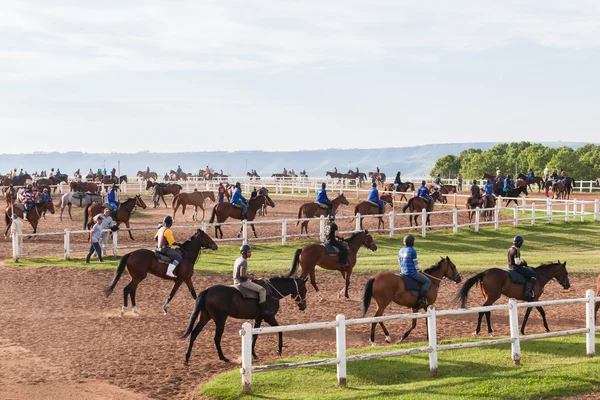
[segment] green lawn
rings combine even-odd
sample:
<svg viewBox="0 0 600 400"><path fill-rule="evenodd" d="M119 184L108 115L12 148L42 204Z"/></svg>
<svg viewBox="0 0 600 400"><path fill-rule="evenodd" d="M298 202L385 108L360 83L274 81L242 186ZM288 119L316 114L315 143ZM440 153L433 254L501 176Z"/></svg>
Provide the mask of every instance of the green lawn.
<svg viewBox="0 0 600 400"><path fill-rule="evenodd" d="M416 248L419 254L419 258L424 265L431 265L441 256L449 256L461 272L475 272L491 267L503 267L506 263L506 252L515 234L524 235L525 243L522 249L522 256L532 265L555 260L567 261L567 266L570 272L585 273L598 273L600 261L600 223L590 222L583 223L575 222L569 223L557 222L552 224L521 225L517 228L502 226L497 232L489 228L481 229L478 234L469 229L461 230L454 236L450 230L428 232L426 238L416 237ZM261 273L283 273L288 271L295 250L310 242L290 242L284 247L280 243L252 244L254 251L250 263L252 270ZM394 239L384 236L374 236L378 249L375 253L364 248L360 250L356 272L372 272L397 269L397 253L401 246L402 235L397 235ZM207 251L202 254L195 266L198 271L230 273L234 259L238 256L239 244L234 245L221 245L217 252ZM82 259L65 260L57 258L42 258L38 259L24 259L16 263L9 261L6 263L27 266L85 266ZM87 267L96 268L115 268L118 262L109 256L104 264L92 263Z"/></svg>

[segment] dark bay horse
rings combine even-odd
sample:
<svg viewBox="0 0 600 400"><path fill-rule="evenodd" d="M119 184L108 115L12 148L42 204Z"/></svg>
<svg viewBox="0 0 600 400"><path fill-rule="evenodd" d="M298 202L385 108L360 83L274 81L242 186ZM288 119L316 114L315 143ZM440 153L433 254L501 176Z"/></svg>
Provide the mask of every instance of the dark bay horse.
<svg viewBox="0 0 600 400"><path fill-rule="evenodd" d="M46 211L50 211L51 215L55 213L54 205L51 199L47 201L43 202L35 203L30 210L27 215L27 220L33 228L33 233L36 234L38 224L42 216ZM6 206L5 213L5 222L7 225L5 232L5 237L6 237L11 226L11 222L12 214L15 213L20 217L18 218L23 218L23 213L24 209L22 204L14 205L11 204Z"/></svg>
<svg viewBox="0 0 600 400"><path fill-rule="evenodd" d="M508 202L504 205L507 207L512 202L514 202L518 207L518 203L517 199L521 193L524 193L526 197L528 194L527 190L527 186L526 184L522 184L521 186L514 189L512 189L508 192L501 192L500 196L504 197L508 197L510 199L502 199Z"/></svg>
<svg viewBox="0 0 600 400"><path fill-rule="evenodd" d="M315 202L309 202L301 205L298 211L298 219L305 218L313 218L323 216L327 216L327 209L322 207ZM332 200L332 213L335 215L340 205L350 205L344 194L342 193ZM301 230L301 235L304 230L308 235L308 225L309 221L302 221ZM299 220L296 225L300 224Z"/></svg>
<svg viewBox="0 0 600 400"><path fill-rule="evenodd" d="M218 233L220 231L220 238L223 238L223 233L220 224L226 221L229 217L241 220L242 214L241 208L228 202L223 202L215 205L210 218L209 223L213 224L216 217L215 232L215 237L219 238ZM253 221L256 216L257 211L263 207L266 204L271 207L275 207L275 205L271 198L267 195L257 195L257 197L248 200L248 207L246 215L247 222ZM254 224L250 224L255 237L257 236ZM238 237L240 237L243 227L241 227Z"/></svg>
<svg viewBox="0 0 600 400"><path fill-rule="evenodd" d="M115 214L113 211L113 219L118 227L123 222L127 228L131 228L129 221L133 210L137 205L143 209L146 209L146 205L139 194L122 202L121 202L119 207ZM100 203L94 203L87 206L84 210L84 216L83 229L89 229L94 225L93 217L98 214L103 212L104 205ZM134 240L130 229L128 232L131 240Z"/></svg>
<svg viewBox="0 0 600 400"><path fill-rule="evenodd" d="M354 209L354 214L355 216L360 213L361 217L360 222L360 229L363 230L363 221L362 216L367 215L375 215L380 214L379 207L368 201L363 201L356 205ZM393 207L393 202L392 195L388 194L382 194L379 199L385 204L389 204L390 207ZM378 229L385 229L385 223L380 215L378 218Z"/></svg>
<svg viewBox="0 0 600 400"><path fill-rule="evenodd" d="M393 183L387 183L383 186L383 190L387 192L401 192L401 196L399 200L397 201L402 201L403 198L406 202L408 200L405 193L409 191L409 189L413 192L415 191L414 184L411 182L403 182L397 189Z"/></svg>
<svg viewBox="0 0 600 400"><path fill-rule="evenodd" d="M202 221L204 219L205 213L204 204L205 200L209 199L213 202L215 202L215 197L213 191L204 191L200 192L196 191L196 192L187 193L185 192L175 195L172 201L173 219L175 218L175 213L181 204L182 210L182 214L185 221L185 210L187 205L194 206L194 213L192 216L192 220L197 220L198 208L202 209L203 213Z"/></svg>
<svg viewBox="0 0 600 400"><path fill-rule="evenodd" d="M12 184L2 189L2 192L7 204L7 206L13 205L16 201L17 197L17 191L13 185Z"/></svg>
<svg viewBox="0 0 600 400"><path fill-rule="evenodd" d="M69 186L72 192L85 192L89 193L100 194L102 188L95 183L93 182L89 182L81 181L79 182L73 181L71 182L70 182Z"/></svg>
<svg viewBox="0 0 600 400"><path fill-rule="evenodd" d="M32 180L32 178L29 174L25 174L21 176L19 176L14 180L8 177L4 178L1 183L1 186L8 186L12 185L17 186L23 186L26 184L27 180Z"/></svg>
<svg viewBox="0 0 600 400"><path fill-rule="evenodd" d="M220 361L230 362L224 355L220 345L227 318L231 317L244 320L251 319L255 320L254 328L259 328L263 319L260 314L257 299L249 299L243 298L240 292L235 287L220 285L216 285L203 290L199 295L197 299L187 327L180 339L184 339L191 335L184 364L188 365L194 341L208 322L214 320L216 327L214 340ZM273 294L267 297L268 309L276 314L279 309L279 301L289 295L301 311L306 310L306 288L304 279L284 277L274 277L265 281L273 290ZM279 324L274 315L264 319L270 326L278 326ZM278 355L282 354L283 341L281 332L279 332ZM253 335L252 354L254 358L258 358L255 352L255 345L258 335ZM199 316L200 319L194 328L194 325Z"/></svg>
<svg viewBox="0 0 600 400"><path fill-rule="evenodd" d="M402 212L405 213L407 209L411 209L408 211L411 213L421 212L424 208L428 212L433 211L435 201L440 199L439 191L438 193L437 191L431 194L433 201L432 203L421 197L414 197L410 199L407 204L402 207ZM412 223L414 217L415 226L418 226L418 215L409 215L410 226L413 226ZM425 224L431 225L430 216L428 213Z"/></svg>
<svg viewBox="0 0 600 400"><path fill-rule="evenodd" d="M518 178L524 180L526 183L527 181L528 189L531 190L531 185L536 184L538 185L538 193L540 193L542 188L544 184L544 182L543 178L539 176L534 176L533 180L529 180L527 176L523 173L519 173L517 176Z"/></svg>
<svg viewBox="0 0 600 400"><path fill-rule="evenodd" d="M299 264L301 267L301 278L303 279L310 275L310 281L316 292L320 295L316 282L315 273L315 269L317 265L329 270L339 270L342 276L345 280L345 285L337 296L339 297L343 294L346 299L351 299L348 293L350 282L350 278L353 268L356 264L358 251L363 246L373 251L377 251L377 247L368 231L364 230L355 233L343 242L348 244L349 249L347 258L348 266L343 269L340 269L339 255L329 255L323 245L319 244L311 244L296 250L290 270L286 276L292 276L296 271Z"/></svg>
<svg viewBox="0 0 600 400"><path fill-rule="evenodd" d="M132 312L137 313L135 297L138 284L147 277L148 273L167 280L174 280L174 284L168 298L162 307L165 315L168 313L168 305L173 298L181 284L185 282L193 298L196 299L196 293L191 279L194 271L194 266L200 254L201 249L208 249L216 250L219 248L212 239L202 230L198 229L194 235L180 245L180 249L182 256L182 260L176 267L175 272L178 278L171 278L166 275L167 268L167 264L160 263L152 250L144 249L139 249L124 255L120 261L112 282L105 290L105 296L108 297L113 291L126 267L132 280L125 287L123 292L124 298L124 302L121 311L121 317L128 305L128 296L131 296Z"/></svg>
<svg viewBox="0 0 600 400"><path fill-rule="evenodd" d="M384 311L392 301L399 305L411 308L414 314L421 308L426 311L427 306L417 306L418 297L413 295L413 292L407 290L404 279L395 273L389 272L381 272L369 280L365 286L364 291L361 318L364 318L370 305L372 297L376 299L377 307L375 317L383 315ZM431 287L426 295L429 305L434 304L437 298L440 285L443 279L447 278L457 283L461 283L461 278L455 266L449 257L441 257L441 260L431 267L424 270L424 273L431 279ZM405 340L416 326L417 320L412 318L412 325L403 335L401 340ZM380 321L380 325L384 332L386 342L391 344L391 339L389 333L384 324ZM374 345L375 330L377 323L373 323L371 329L370 343Z"/></svg>
<svg viewBox="0 0 600 400"><path fill-rule="evenodd" d="M149 190L155 186L160 185L160 191L158 194L159 199L158 202L159 204L161 198L164 204L168 209L168 206L164 198L164 195L172 194L174 196L179 195L183 188L179 184L171 183L164 183L160 184L152 181L146 181L146 190Z"/></svg>
<svg viewBox="0 0 600 400"><path fill-rule="evenodd" d="M466 307L469 291L474 285L479 284L482 293L485 299L483 306L488 306L493 304L503 295L509 298L526 301L537 301L542 294L546 284L554 278L565 289L569 289L570 285L568 275L566 268L566 262L562 263L559 261L555 263L543 264L533 269L537 272L537 280L534 287L535 298L525 298L524 293L525 284L514 284L509 275L508 271L498 268L490 268L468 279L455 297L455 301L460 303L461 309ZM476 329L474 335L478 335L480 331L483 316L485 313L488 329L488 333L492 334L490 318L490 312L480 312ZM550 331L546 319L545 312L542 307L536 307L542 318L546 333ZM525 326L532 308L527 309L521 328L521 334L524 334Z"/></svg>

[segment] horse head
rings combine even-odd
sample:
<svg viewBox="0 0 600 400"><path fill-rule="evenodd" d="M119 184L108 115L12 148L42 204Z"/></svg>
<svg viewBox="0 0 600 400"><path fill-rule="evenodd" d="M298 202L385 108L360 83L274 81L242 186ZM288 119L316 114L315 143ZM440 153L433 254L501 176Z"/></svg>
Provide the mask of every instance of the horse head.
<svg viewBox="0 0 600 400"><path fill-rule="evenodd" d="M333 203L338 204L349 205L349 203L344 194L345 193L341 193L340 195L335 198L332 202Z"/></svg>
<svg viewBox="0 0 600 400"><path fill-rule="evenodd" d="M53 203L51 197L46 201L46 208L51 214L55 214L55 208Z"/></svg>
<svg viewBox="0 0 600 400"><path fill-rule="evenodd" d="M218 246L208 234L201 229L197 229L196 233L187 241L193 241L198 240L201 248L206 248L210 249L214 251L218 250Z"/></svg>
<svg viewBox="0 0 600 400"><path fill-rule="evenodd" d="M446 272L444 276L458 284L459 283L460 283L462 279L456 268L455 264L452 262L448 256L444 257L441 257L440 263L445 263L446 265Z"/></svg>
<svg viewBox="0 0 600 400"><path fill-rule="evenodd" d="M142 209L146 209L147 207L145 203L142 199L141 196L141 194L137 194L135 197L135 206L138 206L142 208Z"/></svg>
<svg viewBox="0 0 600 400"><path fill-rule="evenodd" d="M214 192L210 191L209 191L207 193L206 191L206 196L204 197L206 197L212 201L213 202L215 202L215 197Z"/></svg>
<svg viewBox="0 0 600 400"><path fill-rule="evenodd" d="M368 230L364 230L364 231L359 233L360 235L360 233L364 234L362 245L371 250L372 251L376 251L377 247L372 237L369 233Z"/></svg>
<svg viewBox="0 0 600 400"><path fill-rule="evenodd" d="M153 182L149 180L147 180L146 183L146 190L148 190L154 186L154 182Z"/></svg>
<svg viewBox="0 0 600 400"><path fill-rule="evenodd" d="M565 290L566 290L570 288L570 284L568 274L566 267L566 262L562 263L561 264L559 259L557 264L551 264L554 265L558 265L558 267L554 272L553 279L554 277Z"/></svg>
<svg viewBox="0 0 600 400"><path fill-rule="evenodd" d="M291 299L298 307L300 311L304 311L306 308L306 296L307 298L306 282L308 278L292 277L285 277L273 277L268 280L271 285L282 298L286 297L289 293Z"/></svg>
<svg viewBox="0 0 600 400"><path fill-rule="evenodd" d="M260 197L262 196L264 198L263 202L271 207L275 207L275 205L273 201L268 195L269 194L263 194L265 195L261 195L257 196Z"/></svg>

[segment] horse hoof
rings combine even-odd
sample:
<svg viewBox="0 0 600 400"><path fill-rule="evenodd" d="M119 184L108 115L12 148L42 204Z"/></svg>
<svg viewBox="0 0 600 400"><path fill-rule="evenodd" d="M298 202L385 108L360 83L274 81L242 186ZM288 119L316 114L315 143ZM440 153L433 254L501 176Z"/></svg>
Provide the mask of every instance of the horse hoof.
<svg viewBox="0 0 600 400"><path fill-rule="evenodd" d="M351 300L350 296L346 296L345 299L347 301L351 301Z"/></svg>
<svg viewBox="0 0 600 400"><path fill-rule="evenodd" d="M479 333L477 332L473 332L472 335L474 337L479 336Z"/></svg>
<svg viewBox="0 0 600 400"><path fill-rule="evenodd" d="M222 361L226 363L230 363L230 360L224 357L220 359L222 360Z"/></svg>
<svg viewBox="0 0 600 400"><path fill-rule="evenodd" d="M392 343L391 337L390 336L386 336L385 338L385 342L388 343Z"/></svg>
<svg viewBox="0 0 600 400"><path fill-rule="evenodd" d="M495 333L491 332L488 333L490 337L495 337L496 336Z"/></svg>
<svg viewBox="0 0 600 400"><path fill-rule="evenodd" d="M375 342L374 342L370 340L369 341L371 346L374 347L376 346Z"/></svg>

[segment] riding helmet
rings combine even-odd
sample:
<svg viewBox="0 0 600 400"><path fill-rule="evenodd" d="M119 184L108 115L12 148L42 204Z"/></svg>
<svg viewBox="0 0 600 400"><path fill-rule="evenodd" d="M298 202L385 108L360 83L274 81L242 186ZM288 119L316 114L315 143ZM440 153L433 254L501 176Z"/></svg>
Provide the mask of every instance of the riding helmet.
<svg viewBox="0 0 600 400"><path fill-rule="evenodd" d="M335 219L335 215L331 214L328 216L328 218L330 221L334 221Z"/></svg>
<svg viewBox="0 0 600 400"><path fill-rule="evenodd" d="M414 236L409 234L404 237L403 241L406 246L414 246L414 242L415 240Z"/></svg>
<svg viewBox="0 0 600 400"><path fill-rule="evenodd" d="M241 186L240 182L236 182L235 186L239 188Z"/></svg>
<svg viewBox="0 0 600 400"><path fill-rule="evenodd" d="M171 226L173 222L173 218L170 216L166 216L163 221L164 224L168 227L170 227Z"/></svg>
<svg viewBox="0 0 600 400"><path fill-rule="evenodd" d="M326 188L326 184L324 181L321 186L322 188Z"/></svg>
<svg viewBox="0 0 600 400"><path fill-rule="evenodd" d="M424 179L421 183L423 186L426 185L426 181Z"/></svg>
<svg viewBox="0 0 600 400"><path fill-rule="evenodd" d="M518 247L522 247L521 246L524 242L524 238L522 236L518 235L516 236L515 236L513 240L513 244Z"/></svg>
<svg viewBox="0 0 600 400"><path fill-rule="evenodd" d="M246 244L242 245L240 249L240 253L244 253L250 251L252 251L252 249L250 245L249 244Z"/></svg>
<svg viewBox="0 0 600 400"><path fill-rule="evenodd" d="M373 181L372 183L372 187L377 187L377 185L376 181Z"/></svg>

